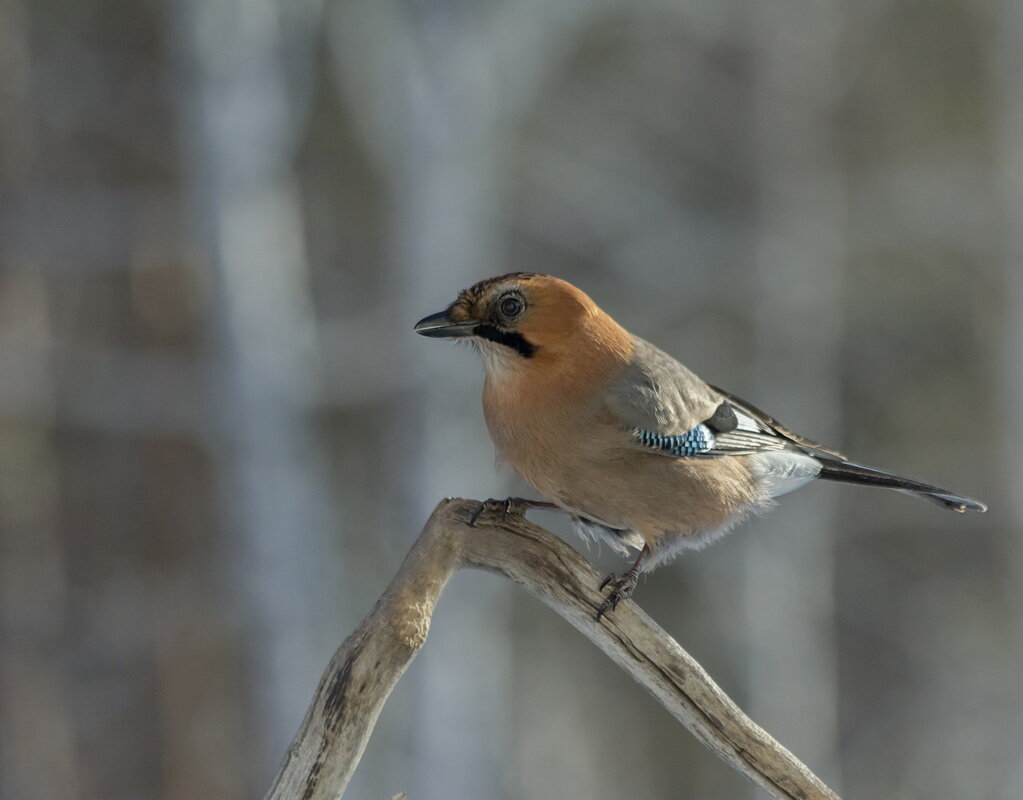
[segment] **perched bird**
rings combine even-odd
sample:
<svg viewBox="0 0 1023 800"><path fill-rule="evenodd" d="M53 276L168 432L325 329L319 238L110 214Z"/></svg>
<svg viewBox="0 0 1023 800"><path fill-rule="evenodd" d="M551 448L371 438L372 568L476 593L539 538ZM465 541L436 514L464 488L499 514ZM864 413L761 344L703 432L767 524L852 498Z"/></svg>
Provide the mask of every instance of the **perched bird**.
<svg viewBox="0 0 1023 800"><path fill-rule="evenodd" d="M982 503L930 485L850 462L843 454L794 433L750 403L705 382L665 352L625 330L578 288L558 278L532 273L514 273L487 279L461 292L448 309L417 322L414 330L422 336L467 339L481 352L486 370L483 405L488 428L497 450L535 489L569 514L582 536L604 540L623 555L638 549L636 563L620 578L610 574L600 588L611 587L596 619L633 593L639 576L687 549L705 546L746 515L769 506L773 499L816 479L891 488L958 512L987 510Z"/></svg>

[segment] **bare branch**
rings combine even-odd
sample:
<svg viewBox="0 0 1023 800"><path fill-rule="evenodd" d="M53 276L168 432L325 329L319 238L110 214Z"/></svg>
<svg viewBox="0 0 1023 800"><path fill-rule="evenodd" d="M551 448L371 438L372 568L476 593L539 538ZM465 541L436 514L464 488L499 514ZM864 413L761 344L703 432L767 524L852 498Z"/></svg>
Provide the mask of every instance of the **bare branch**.
<svg viewBox="0 0 1023 800"><path fill-rule="evenodd" d="M790 753L751 720L721 690L699 664L632 602L626 602L599 623L593 618L602 599L596 588L600 579L588 562L567 544L513 512L506 514L504 503L449 499L440 503L394 579L371 613L335 652L304 721L267 796L268 800L340 798L360 759L386 699L426 639L434 607L446 583L458 568L473 567L501 574L528 590L578 629L657 698L667 710L709 748L776 799L837 800L837 796Z"/></svg>

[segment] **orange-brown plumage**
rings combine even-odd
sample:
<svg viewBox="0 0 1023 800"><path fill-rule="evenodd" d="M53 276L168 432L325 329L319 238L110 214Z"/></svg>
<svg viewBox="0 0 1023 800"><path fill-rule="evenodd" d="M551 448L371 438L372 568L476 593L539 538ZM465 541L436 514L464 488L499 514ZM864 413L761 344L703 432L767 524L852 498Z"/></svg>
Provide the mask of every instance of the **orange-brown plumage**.
<svg viewBox="0 0 1023 800"><path fill-rule="evenodd" d="M710 386L668 355L626 331L579 289L560 279L531 273L515 273L485 280L461 292L448 310L422 320L415 330L427 336L470 338L483 355L486 371L482 405L489 430L499 454L543 495L574 516L583 532L599 536L624 552L630 547L642 550L638 562L612 590L610 606L630 594L642 563L647 570L687 547L701 546L749 511L767 506L773 498L818 477L884 486L924 497L954 510L984 510L984 505L932 486L849 463L839 454L795 434L744 401Z"/></svg>

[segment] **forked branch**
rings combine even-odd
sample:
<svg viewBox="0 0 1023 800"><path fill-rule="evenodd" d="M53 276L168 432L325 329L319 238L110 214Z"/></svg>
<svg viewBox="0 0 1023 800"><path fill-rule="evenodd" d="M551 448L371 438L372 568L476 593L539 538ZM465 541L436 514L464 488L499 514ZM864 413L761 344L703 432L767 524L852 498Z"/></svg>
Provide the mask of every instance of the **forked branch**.
<svg viewBox="0 0 1023 800"><path fill-rule="evenodd" d="M742 712L689 654L632 602L625 602L598 623L594 616L603 599L597 590L599 578L590 564L567 544L523 518L516 508L507 514L503 503L448 498L439 504L393 580L372 611L334 654L298 733L267 796L268 800L312 800L341 797L359 761L386 699L426 639L435 604L454 571L467 566L498 573L518 583L568 621L657 698L668 711L710 749L776 799L839 800L811 771Z"/></svg>

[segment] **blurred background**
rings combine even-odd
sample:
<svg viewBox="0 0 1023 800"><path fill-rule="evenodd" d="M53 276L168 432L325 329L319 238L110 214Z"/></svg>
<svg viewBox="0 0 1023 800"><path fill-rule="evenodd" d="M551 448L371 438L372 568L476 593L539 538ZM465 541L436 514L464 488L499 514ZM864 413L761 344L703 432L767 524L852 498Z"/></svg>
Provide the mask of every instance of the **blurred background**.
<svg viewBox="0 0 1023 800"><path fill-rule="evenodd" d="M776 511L643 580L637 599L768 730L848 798L1023 798L1023 56L1023 3L1000 1L427 0L326 3L304 0L0 0L0 799L257 798L266 790L334 648L369 611L440 497L534 495L494 461L479 405L482 371L471 352L413 336L411 325L478 279L516 269L549 273L574 281L630 330L661 345L701 374L860 460L987 500L990 513L960 517L896 494L820 484L785 498ZM498 577L462 572L441 599L428 643L388 703L347 796L382 800L404 789L412 800L463 798L762 798L562 620ZM622 566L611 552L589 552L602 571ZM563 520L537 512L535 520L565 534Z"/></svg>

